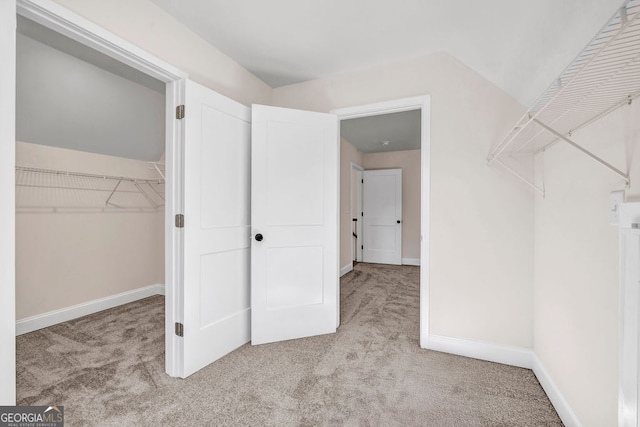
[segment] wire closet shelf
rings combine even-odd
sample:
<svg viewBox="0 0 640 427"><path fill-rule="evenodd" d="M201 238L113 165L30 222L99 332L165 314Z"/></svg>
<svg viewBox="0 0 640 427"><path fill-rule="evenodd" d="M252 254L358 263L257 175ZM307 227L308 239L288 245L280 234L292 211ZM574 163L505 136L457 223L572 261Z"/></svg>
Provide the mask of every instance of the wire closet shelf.
<svg viewBox="0 0 640 427"><path fill-rule="evenodd" d="M497 164L516 176L544 196L544 189L534 181L534 157L559 141L568 143L625 180L629 185L629 176L572 141L572 134L619 108L630 103L640 95L640 0L627 0L623 5L588 45L570 64L524 115L502 141L492 147L487 158L488 164Z"/></svg>
<svg viewBox="0 0 640 427"><path fill-rule="evenodd" d="M126 177L101 175L55 170L21 167L16 167L16 209L21 212L125 212L129 211L146 212L155 212L164 206L164 179L141 179Z"/></svg>

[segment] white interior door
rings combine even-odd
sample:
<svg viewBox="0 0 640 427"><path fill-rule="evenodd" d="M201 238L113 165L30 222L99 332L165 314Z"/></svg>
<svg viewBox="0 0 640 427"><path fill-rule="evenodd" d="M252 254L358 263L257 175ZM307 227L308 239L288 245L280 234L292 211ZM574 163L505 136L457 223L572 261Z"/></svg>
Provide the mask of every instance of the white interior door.
<svg viewBox="0 0 640 427"><path fill-rule="evenodd" d="M402 259L402 169L386 169L384 170L371 170L363 172L363 228L363 262L372 263L395 264L400 266Z"/></svg>
<svg viewBox="0 0 640 427"><path fill-rule="evenodd" d="M251 254L252 344L259 344L335 332L339 314L338 215L338 121L335 115L256 105L252 106L252 185L251 220L253 237Z"/></svg>
<svg viewBox="0 0 640 427"><path fill-rule="evenodd" d="M185 97L184 196L184 271L183 300L182 377L186 377L250 340L250 132L250 109L191 81L187 81Z"/></svg>

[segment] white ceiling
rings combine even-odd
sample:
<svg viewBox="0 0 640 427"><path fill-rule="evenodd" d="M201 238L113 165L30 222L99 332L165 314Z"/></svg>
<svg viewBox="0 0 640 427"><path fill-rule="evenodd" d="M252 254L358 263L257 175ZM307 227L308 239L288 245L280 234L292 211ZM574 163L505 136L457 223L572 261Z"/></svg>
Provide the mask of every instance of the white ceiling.
<svg viewBox="0 0 640 427"><path fill-rule="evenodd" d="M191 0L152 0L273 87L280 86L442 51L452 55L527 106L531 104L580 51L622 4L622 0L461 0L455 1L433 0L303 0ZM114 103L112 112L104 111L105 103L93 103L93 108L76 108L74 116L60 107L59 99L50 98L51 107L44 109L41 93L47 93L48 89L26 82L24 72L19 74L17 130L22 140L139 159L157 160L164 144L158 141L163 131L160 121L154 124L152 133L145 137L135 125L143 115L149 120L156 120L163 98L164 84L52 31L19 17L20 34L113 75L137 87ZM396 114L346 121L341 126L343 135L363 151L394 151L419 147L419 118ZM76 94L94 101L100 97L89 90L97 84L86 84ZM40 123L25 113L27 103L40 110L45 119ZM115 117L123 126L100 126L100 117ZM30 42L30 54L42 57L46 50ZM137 105L145 97L153 100L155 107L148 109ZM123 97L139 91L146 92L131 102ZM52 111L62 112L62 119L55 120ZM392 141L388 147L378 144L385 140ZM70 85L77 83L66 73ZM41 75L39 86L48 78ZM89 136L97 137L87 146ZM89 124L84 130L79 124Z"/></svg>
<svg viewBox="0 0 640 427"><path fill-rule="evenodd" d="M273 87L304 81L342 72L442 51L449 53L514 97L524 105L529 106L591 39L622 4L623 0L459 0L455 1L437 0L233 0L152 0L157 4Z"/></svg>
<svg viewBox="0 0 640 427"><path fill-rule="evenodd" d="M345 120L340 121L341 136L354 145L361 151L367 153L399 151L421 149L421 126L420 122L421 116L421 110L410 111Z"/></svg>

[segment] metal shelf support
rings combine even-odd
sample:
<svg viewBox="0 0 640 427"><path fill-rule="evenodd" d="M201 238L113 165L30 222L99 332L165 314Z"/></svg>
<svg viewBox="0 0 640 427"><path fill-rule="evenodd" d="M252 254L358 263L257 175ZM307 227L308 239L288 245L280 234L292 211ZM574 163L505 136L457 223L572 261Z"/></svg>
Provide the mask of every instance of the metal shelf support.
<svg viewBox="0 0 640 427"><path fill-rule="evenodd" d="M605 167L621 177L625 180L627 187L630 183L629 175L623 172L579 145L573 141L569 138L543 123L537 119L533 119L534 122L546 130L557 137L566 142L586 155L592 159Z"/></svg>
<svg viewBox="0 0 640 427"><path fill-rule="evenodd" d="M496 158L495 161L501 166L509 172L519 179L524 183L540 194L544 197L545 193L543 189L540 188L533 183L528 180L524 176L513 169L500 160L501 159Z"/></svg>

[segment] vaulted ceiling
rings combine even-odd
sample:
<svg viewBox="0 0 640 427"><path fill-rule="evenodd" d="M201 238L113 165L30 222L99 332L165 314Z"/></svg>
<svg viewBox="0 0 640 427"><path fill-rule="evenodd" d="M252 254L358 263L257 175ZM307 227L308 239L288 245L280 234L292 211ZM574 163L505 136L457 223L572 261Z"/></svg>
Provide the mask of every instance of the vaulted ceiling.
<svg viewBox="0 0 640 427"><path fill-rule="evenodd" d="M624 0L458 0L454 1L438 0L233 0L152 0L225 53L273 87L314 79L349 70L358 69L441 51L448 52L528 107L583 48L622 4Z"/></svg>
<svg viewBox="0 0 640 427"><path fill-rule="evenodd" d="M268 0L151 0L274 88L343 72L444 51L461 61L526 106L532 103L582 49L622 4L622 0L461 0L455 1L433 0ZM121 99L110 104L94 101L114 98L117 91L107 89L109 94L91 95L87 88L108 86L85 82L82 92L70 89L79 82L72 72L60 70L60 81L69 81L69 88L57 85L63 92L55 95L37 85L51 79L50 75L36 75L39 69L52 69L51 65L40 65L20 74L18 96L18 136L29 143L57 137L51 144L71 148L80 141L85 150L126 157L155 160L162 154L163 112L163 85L125 66L50 31L20 20L19 66L23 72L27 60L32 63L46 56L50 62L54 49L69 57L56 56L70 65L75 57L86 63L83 67L98 77L98 68L109 70L99 79L122 80L123 96L134 88L138 94L134 103ZM408 116L391 115L384 124L361 120L343 124L343 132L354 140L371 139L379 151L390 149L380 141L392 139L393 143L411 140L405 129L419 129L419 124L407 125ZM64 110L64 120L54 120L53 111L61 111L60 100L65 100L67 111L72 100L77 108L74 115ZM383 127L389 134L393 128L401 130L396 134L371 136L369 130ZM149 108L134 104L147 98L153 107ZM34 114L40 114L42 126L35 126ZM45 94L50 94L49 108L42 102ZM76 99L79 95L87 96L87 100ZM91 137L95 147L87 146ZM139 126L141 120L147 120L147 124Z"/></svg>

